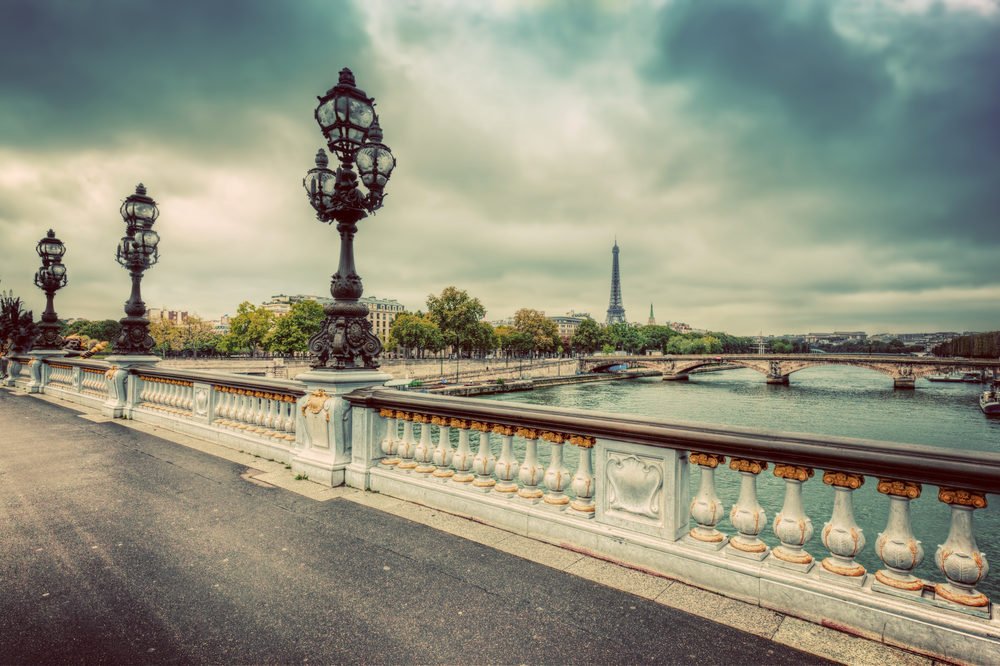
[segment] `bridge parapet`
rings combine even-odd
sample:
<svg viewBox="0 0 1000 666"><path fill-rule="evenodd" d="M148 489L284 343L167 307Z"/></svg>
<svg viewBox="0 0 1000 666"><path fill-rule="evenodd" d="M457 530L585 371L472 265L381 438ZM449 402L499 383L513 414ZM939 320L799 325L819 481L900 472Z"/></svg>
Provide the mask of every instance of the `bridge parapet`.
<svg viewBox="0 0 1000 666"><path fill-rule="evenodd" d="M430 505L560 545L568 545L812 621L839 627L951 661L989 664L1000 651L1000 624L983 585L989 572L987 549L997 547L993 533L979 546L972 516L996 510L996 492L1000 487L1000 454L852 439L692 424L374 388L331 397L319 388L309 393L301 382L146 367L128 369L125 382L126 415L292 464L304 459L329 472L322 479L332 485L343 483ZM51 358L41 376L47 395L100 404L106 395L87 395L82 374L101 376L114 370L102 363ZM922 535L934 499L923 492L931 484L950 513L950 531L936 546L934 573L919 573L925 547L914 535L914 524ZM885 529L867 538L854 517L854 497L864 484L876 485ZM739 475L740 495L728 508L717 495L715 481L719 473ZM762 474L770 473L783 485L781 504L756 491ZM834 499L810 500L804 489L819 484L830 489ZM878 564L871 572L859 560L870 539ZM698 471L698 492L691 493L691 470ZM776 516L767 535L768 514ZM811 521L828 517L820 528Z"/></svg>
<svg viewBox="0 0 1000 666"><path fill-rule="evenodd" d="M746 367L764 374L768 383L788 384L790 374L806 368L827 365L840 365L869 369L893 378L895 388L914 388L916 379L939 373L957 372L986 373L993 376L1000 376L1000 360L979 360L880 355L836 355L832 354L758 355L725 354L721 355L615 356L589 356L579 358L580 372L600 372L616 365L625 365L630 368L643 367L662 370L666 379L685 379L692 370L708 366L724 364Z"/></svg>

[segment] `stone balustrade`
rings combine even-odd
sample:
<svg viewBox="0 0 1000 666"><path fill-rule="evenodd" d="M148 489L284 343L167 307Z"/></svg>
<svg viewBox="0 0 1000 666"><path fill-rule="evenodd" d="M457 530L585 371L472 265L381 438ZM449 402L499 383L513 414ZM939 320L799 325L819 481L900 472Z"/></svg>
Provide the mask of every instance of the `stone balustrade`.
<svg viewBox="0 0 1000 666"><path fill-rule="evenodd" d="M331 485L343 483L436 507L532 537L635 566L789 614L958 662L990 663L1000 651L1000 623L984 585L989 573L987 551L998 544L995 533L977 534L975 517L996 509L987 496L1000 490L1000 454L811 435L785 435L743 428L675 423L654 419L372 388L330 393L302 382L141 366L121 369L102 362L41 358L43 392L73 401L107 406L112 385L125 404L122 414L290 464L302 476ZM951 517L947 536L932 544L920 526L934 504ZM865 491L865 514L880 516L885 529L867 535L855 518L857 493ZM739 495L724 502L718 494L723 479ZM932 551L935 568L920 565Z"/></svg>

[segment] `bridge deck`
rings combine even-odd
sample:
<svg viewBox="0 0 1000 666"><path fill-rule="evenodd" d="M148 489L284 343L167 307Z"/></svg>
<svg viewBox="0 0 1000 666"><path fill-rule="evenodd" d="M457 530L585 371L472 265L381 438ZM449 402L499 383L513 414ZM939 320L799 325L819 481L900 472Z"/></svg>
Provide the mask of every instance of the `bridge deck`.
<svg viewBox="0 0 1000 666"><path fill-rule="evenodd" d="M351 662L449 663L518 662L820 663L824 657L852 663L931 663L928 659L639 572L385 496L294 480L284 466L136 422L110 420L0 389L0 425L5 435L0 455L4 574L0 591L0 663L198 661L230 663Z"/></svg>

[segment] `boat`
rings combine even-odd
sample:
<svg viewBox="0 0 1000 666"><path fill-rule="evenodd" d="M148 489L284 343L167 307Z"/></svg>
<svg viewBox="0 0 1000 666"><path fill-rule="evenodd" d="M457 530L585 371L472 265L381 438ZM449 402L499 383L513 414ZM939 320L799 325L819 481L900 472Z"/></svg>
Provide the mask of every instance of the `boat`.
<svg viewBox="0 0 1000 666"><path fill-rule="evenodd" d="M933 382L939 382L960 383L965 381L963 373L954 372L946 374L940 373L933 375L927 375L926 380Z"/></svg>
<svg viewBox="0 0 1000 666"><path fill-rule="evenodd" d="M1000 415L1000 383L994 382L990 390L984 391L980 397L980 407L984 414L989 415Z"/></svg>
<svg viewBox="0 0 1000 666"><path fill-rule="evenodd" d="M965 372L962 377L962 381L968 383L981 383L982 379L980 373L974 372Z"/></svg>

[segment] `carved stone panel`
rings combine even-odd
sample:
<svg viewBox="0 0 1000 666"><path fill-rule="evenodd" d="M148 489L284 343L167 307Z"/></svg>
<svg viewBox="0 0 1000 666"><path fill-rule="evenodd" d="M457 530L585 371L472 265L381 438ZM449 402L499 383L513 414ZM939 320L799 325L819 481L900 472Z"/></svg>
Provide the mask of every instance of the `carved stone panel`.
<svg viewBox="0 0 1000 666"><path fill-rule="evenodd" d="M658 521L661 517L663 474L662 464L655 459L615 453L610 453L605 468L605 472L608 483L607 506L609 511L620 511Z"/></svg>

